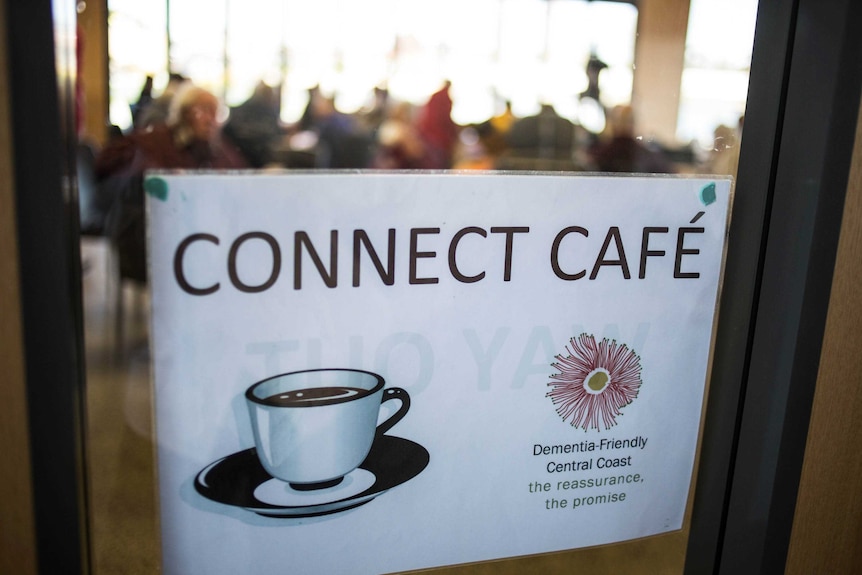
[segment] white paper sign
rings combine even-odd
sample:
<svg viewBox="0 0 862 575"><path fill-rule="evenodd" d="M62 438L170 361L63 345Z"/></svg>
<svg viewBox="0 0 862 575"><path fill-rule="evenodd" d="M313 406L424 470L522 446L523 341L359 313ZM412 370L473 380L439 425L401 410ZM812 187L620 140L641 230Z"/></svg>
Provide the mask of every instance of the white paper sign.
<svg viewBox="0 0 862 575"><path fill-rule="evenodd" d="M160 174L147 179L153 314L153 351L164 571L169 574L289 573L293 574L384 573L593 546L680 529L692 476L728 218L730 181L693 178L459 174L238 174Z"/></svg>

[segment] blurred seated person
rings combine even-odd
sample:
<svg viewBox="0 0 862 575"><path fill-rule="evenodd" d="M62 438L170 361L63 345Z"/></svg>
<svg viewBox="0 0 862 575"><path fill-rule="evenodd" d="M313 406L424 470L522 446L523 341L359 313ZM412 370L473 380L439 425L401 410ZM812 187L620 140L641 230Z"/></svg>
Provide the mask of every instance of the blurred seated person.
<svg viewBox="0 0 862 575"><path fill-rule="evenodd" d="M323 97L319 84L306 89L307 97L307 103L302 115L297 124L297 128L301 131L309 131L314 129L316 124L316 117L315 108L319 105L318 100Z"/></svg>
<svg viewBox="0 0 862 575"><path fill-rule="evenodd" d="M499 156L498 169L509 169L570 170L576 167L573 160L576 142L575 132L577 127L573 122L559 115L552 104L542 104L538 114L517 119L511 126L505 138L506 150Z"/></svg>
<svg viewBox="0 0 862 575"><path fill-rule="evenodd" d="M672 173L676 171L667 157L659 149L648 146L635 136L635 120L632 107L627 105L618 105L610 110L608 129L610 133L610 139L603 140L596 144L590 154L594 169L604 172L656 173Z"/></svg>
<svg viewBox="0 0 862 575"><path fill-rule="evenodd" d="M517 119L513 112L511 99L504 102L504 110L490 119L490 124L496 132L502 135L507 134L516 120Z"/></svg>
<svg viewBox="0 0 862 575"><path fill-rule="evenodd" d="M139 117L141 112L151 105L153 100L153 85L154 79L152 75L147 75L145 78L145 82L137 101L130 105L130 109L132 117L133 127L136 127L140 125Z"/></svg>
<svg viewBox="0 0 862 575"><path fill-rule="evenodd" d="M314 167L321 169L355 169L366 168L371 160L371 136L367 129L352 115L346 114L337 109L334 96L325 94L319 88L315 87L309 90L309 103L298 127L303 131L315 134L317 141L314 150Z"/></svg>
<svg viewBox="0 0 862 575"><path fill-rule="evenodd" d="M216 119L219 103L215 96L201 88L190 84L183 87L172 100L170 110L165 125L156 125L121 137L108 144L96 159L95 172L99 187L114 199L106 223L106 231L114 242L119 252L121 277L146 282L144 202L143 177L145 171L152 169L242 169L248 165L243 157L229 142L222 140Z"/></svg>
<svg viewBox="0 0 862 575"><path fill-rule="evenodd" d="M280 123L278 91L264 82L259 82L250 97L245 102L231 109L229 118L223 129L223 133L240 151L251 167L260 169L274 161L274 150L284 133Z"/></svg>
<svg viewBox="0 0 862 575"><path fill-rule="evenodd" d="M386 118L381 124L376 133L376 149L372 164L372 168L389 170L410 169L426 169L431 166L426 160L426 148L415 126L413 106L407 102L398 102L391 107Z"/></svg>
<svg viewBox="0 0 862 575"><path fill-rule="evenodd" d="M538 114L522 118L516 121L511 125L506 139L509 148L520 155L551 158L556 157L570 157L572 152L574 129L573 123L567 119L559 115L551 104L542 104Z"/></svg>
<svg viewBox="0 0 862 575"><path fill-rule="evenodd" d="M507 149L506 138L512 126L517 119L512 110L512 105L511 101L507 100L503 111L484 122L474 126L482 145L489 156L496 158Z"/></svg>
<svg viewBox="0 0 862 575"><path fill-rule="evenodd" d="M373 89L373 98L370 106L360 112L360 118L362 123L371 135L375 135L381 124L385 121L388 116L390 107L390 96L387 88L378 86Z"/></svg>

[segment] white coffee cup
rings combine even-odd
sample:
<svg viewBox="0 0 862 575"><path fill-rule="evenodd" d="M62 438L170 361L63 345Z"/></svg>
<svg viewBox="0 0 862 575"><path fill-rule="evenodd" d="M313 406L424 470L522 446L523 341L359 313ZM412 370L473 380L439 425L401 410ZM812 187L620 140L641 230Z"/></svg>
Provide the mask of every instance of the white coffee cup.
<svg viewBox="0 0 862 575"><path fill-rule="evenodd" d="M386 432L406 414L410 404L408 392L400 388L384 388L385 380L377 374L360 370L336 368L298 371L274 376L252 385L245 393L252 425L258 458L266 471L274 477L290 483L292 487L304 490L322 488L338 484L344 476L358 467L370 452L375 437ZM381 402L399 398L402 406L378 426L377 422Z"/></svg>

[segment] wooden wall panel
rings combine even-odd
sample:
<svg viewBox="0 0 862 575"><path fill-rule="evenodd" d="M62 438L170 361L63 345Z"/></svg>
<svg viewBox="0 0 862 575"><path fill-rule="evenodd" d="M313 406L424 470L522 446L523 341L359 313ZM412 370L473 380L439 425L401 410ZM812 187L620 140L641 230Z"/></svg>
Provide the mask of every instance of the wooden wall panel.
<svg viewBox="0 0 862 575"><path fill-rule="evenodd" d="M786 574L833 573L858 573L862 564L862 427L858 424L862 406L862 294L859 284L862 274L862 119L857 124L852 168L849 179L829 308L803 467L787 562Z"/></svg>
<svg viewBox="0 0 862 575"><path fill-rule="evenodd" d="M81 84L80 89L84 100L81 136L88 143L101 146L106 143L108 136L109 114L108 63L108 17L107 0L88 0L78 14L77 22L81 54L81 59L78 63L78 80Z"/></svg>

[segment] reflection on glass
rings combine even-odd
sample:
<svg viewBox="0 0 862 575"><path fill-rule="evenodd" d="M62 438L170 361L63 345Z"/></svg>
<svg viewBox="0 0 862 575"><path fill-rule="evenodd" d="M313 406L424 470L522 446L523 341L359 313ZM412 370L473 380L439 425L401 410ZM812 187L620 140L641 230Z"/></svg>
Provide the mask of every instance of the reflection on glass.
<svg viewBox="0 0 862 575"><path fill-rule="evenodd" d="M711 146L717 128L721 132L733 131L733 137L738 139L739 120L744 114L757 3L751 0L731 0L719 2L707 0L694 0L691 4L686 42L685 66L683 71L677 137L679 141L696 141L705 148L720 152L728 143L725 138L715 146Z"/></svg>
<svg viewBox="0 0 862 575"><path fill-rule="evenodd" d="M742 128L757 0L692 0L685 27L684 63L673 89L680 101L671 134L661 140L643 132L633 94L638 46L651 31L642 29L636 4L620 1L552 0L240 0L142 2L109 0L110 119L129 138L135 117L141 130L157 121L156 107L190 81L219 98L221 130L244 154L248 166L297 168L417 168L581 170L735 174ZM96 573L117 573L136 563L146 573L158 571L159 558L151 427L146 286L122 280L117 271L117 250L89 237L82 248L87 272L84 276L90 404L89 422Z"/></svg>

